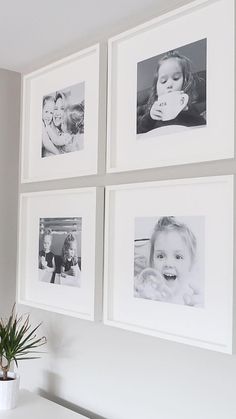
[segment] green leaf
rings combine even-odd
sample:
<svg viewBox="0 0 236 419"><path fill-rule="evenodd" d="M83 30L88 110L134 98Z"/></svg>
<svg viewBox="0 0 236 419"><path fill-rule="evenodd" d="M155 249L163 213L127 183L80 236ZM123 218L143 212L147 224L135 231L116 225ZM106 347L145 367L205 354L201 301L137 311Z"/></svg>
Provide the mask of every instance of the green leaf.
<svg viewBox="0 0 236 419"><path fill-rule="evenodd" d="M34 349L40 347L46 343L46 337L37 337L36 333L41 325L41 323L36 326L37 327L31 328L30 322L29 315L22 315L18 316L15 312L15 304L12 309L11 313L8 319L4 320L2 317L0 320L0 369L6 369L13 360L17 366L17 361L21 360L30 359L36 359L40 356L27 356L34 353L38 354L45 353Z"/></svg>

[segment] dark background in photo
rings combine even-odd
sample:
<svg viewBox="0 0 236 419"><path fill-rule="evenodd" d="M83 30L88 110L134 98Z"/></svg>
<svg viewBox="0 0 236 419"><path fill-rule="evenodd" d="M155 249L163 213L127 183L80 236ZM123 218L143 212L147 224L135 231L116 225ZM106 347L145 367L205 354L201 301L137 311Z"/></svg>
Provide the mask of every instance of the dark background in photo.
<svg viewBox="0 0 236 419"><path fill-rule="evenodd" d="M207 39L202 39L195 42L182 46L178 47L173 50L186 57L192 62L193 75L196 82L196 89L197 97L194 105L198 113L206 118L206 95L207 73ZM166 51L162 54L151 57L138 63L137 66L137 118L143 113L147 104L152 87L154 78L156 71L158 62L165 56L168 51Z"/></svg>

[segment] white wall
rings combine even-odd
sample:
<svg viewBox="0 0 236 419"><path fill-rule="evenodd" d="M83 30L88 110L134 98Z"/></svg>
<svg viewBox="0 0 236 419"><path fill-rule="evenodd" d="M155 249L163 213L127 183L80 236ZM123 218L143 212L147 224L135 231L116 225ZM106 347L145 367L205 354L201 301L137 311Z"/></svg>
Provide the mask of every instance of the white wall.
<svg viewBox="0 0 236 419"><path fill-rule="evenodd" d="M0 313L3 313L12 305L15 299L16 258L16 254L17 244L16 240L17 232L17 218L18 164L19 140L20 101L20 74L0 69L0 163L0 230L1 234L0 247Z"/></svg>
<svg viewBox="0 0 236 419"><path fill-rule="evenodd" d="M236 415L236 357L171 342L106 326L101 323L93 323L45 311L22 307L22 311L30 311L34 322L43 321L42 333L45 333L48 339L47 353L39 360L20 362L21 387L36 391L49 398L70 407L79 412L91 412L89 417L94 418L121 419L221 419L235 419ZM16 155L17 151L17 134L7 132L12 121L12 113L5 110L5 117L0 111L1 135L1 169L4 173L0 178L1 188L4 198L1 202L1 214L5 214L0 226L5 243L9 233L7 219L12 228L8 243L11 255L1 242L1 279L0 283L1 305L4 300L2 293L7 292L8 304L14 299L15 246L17 171ZM79 178L61 181L54 181L20 186L20 191L35 191L43 189L78 187L84 182L87 186L127 182L224 174L236 173L234 161L222 161L141 171L123 174L105 175L104 165L101 170L101 174L97 177L92 176L83 180ZM5 100L0 86L0 107L8 102L9 109L17 111L17 106L13 99L12 85L8 83L6 87ZM104 88L105 76L103 75L101 90L103 94L103 104L100 128L101 153L104 148L105 126ZM130 26L141 20L141 16L130 18ZM11 75L3 72L0 76L0 84ZM169 6L184 2L168 1ZM19 96L19 85L17 84L16 98ZM117 33L124 28L117 27ZM12 144L13 151L10 150L9 143ZM158 12L158 6L153 14Z"/></svg>

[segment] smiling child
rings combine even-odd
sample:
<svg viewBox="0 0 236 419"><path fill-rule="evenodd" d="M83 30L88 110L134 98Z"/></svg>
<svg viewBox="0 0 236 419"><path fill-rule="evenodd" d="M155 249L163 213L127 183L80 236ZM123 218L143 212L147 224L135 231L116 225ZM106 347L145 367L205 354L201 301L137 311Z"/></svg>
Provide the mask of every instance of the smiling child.
<svg viewBox="0 0 236 419"><path fill-rule="evenodd" d="M150 247L149 266L142 271L139 276L135 278L135 296L158 301L162 301L193 306L200 305L199 300L195 295L196 291L191 283L192 271L195 263L197 246L196 237L186 224L179 222L174 216L169 216L160 218L154 228L150 241Z"/></svg>

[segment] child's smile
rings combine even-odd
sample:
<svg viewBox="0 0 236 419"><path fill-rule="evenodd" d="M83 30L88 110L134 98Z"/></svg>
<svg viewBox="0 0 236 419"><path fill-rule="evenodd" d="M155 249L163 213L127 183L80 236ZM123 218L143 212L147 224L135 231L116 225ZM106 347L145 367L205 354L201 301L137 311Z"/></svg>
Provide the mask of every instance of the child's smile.
<svg viewBox="0 0 236 419"><path fill-rule="evenodd" d="M55 105L53 117L54 124L58 127L63 121L65 106L63 100L60 98L58 98Z"/></svg>
<svg viewBox="0 0 236 419"><path fill-rule="evenodd" d="M43 246L45 253L49 253L50 251L51 245L52 239L51 241L51 236L47 235L44 236Z"/></svg>
<svg viewBox="0 0 236 419"><path fill-rule="evenodd" d="M167 281L172 280L176 280L177 276L177 275L172 274L168 273L163 273L163 276Z"/></svg>
<svg viewBox="0 0 236 419"><path fill-rule="evenodd" d="M165 281L167 286L171 288L173 292L178 292L178 289L182 287L182 285L186 283L191 266L191 257L190 252L184 239L179 232L173 231L168 232L164 231L158 234L154 247L154 257L153 266L161 275Z"/></svg>
<svg viewBox="0 0 236 419"><path fill-rule="evenodd" d="M72 242L68 250L68 259L70 260L75 256L76 252L76 245L73 243Z"/></svg>
<svg viewBox="0 0 236 419"><path fill-rule="evenodd" d="M45 123L49 125L51 123L53 116L54 111L54 107L55 105L53 100L47 100L45 104L43 110L43 119Z"/></svg>

